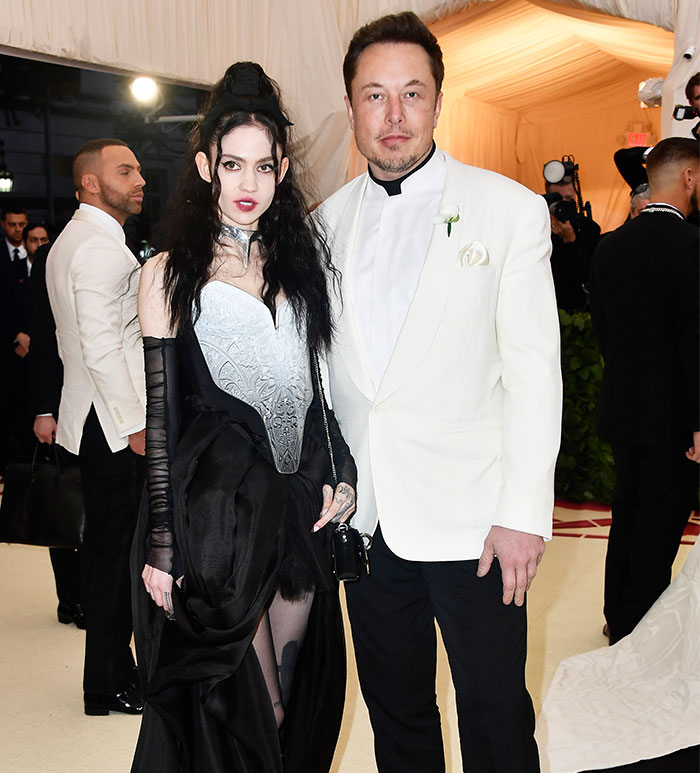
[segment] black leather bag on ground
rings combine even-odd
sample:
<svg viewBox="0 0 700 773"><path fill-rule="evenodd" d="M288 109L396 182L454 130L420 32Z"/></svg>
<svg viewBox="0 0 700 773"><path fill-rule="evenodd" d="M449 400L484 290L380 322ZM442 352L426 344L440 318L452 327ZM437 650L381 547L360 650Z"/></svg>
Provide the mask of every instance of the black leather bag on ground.
<svg viewBox="0 0 700 773"><path fill-rule="evenodd" d="M85 524L85 514L81 486L80 468L67 454L54 443L51 447L37 446L32 463L8 465L5 472L4 487L0 509L0 542L4 542L51 547L78 548L82 546ZM42 452L45 448L47 459Z"/></svg>

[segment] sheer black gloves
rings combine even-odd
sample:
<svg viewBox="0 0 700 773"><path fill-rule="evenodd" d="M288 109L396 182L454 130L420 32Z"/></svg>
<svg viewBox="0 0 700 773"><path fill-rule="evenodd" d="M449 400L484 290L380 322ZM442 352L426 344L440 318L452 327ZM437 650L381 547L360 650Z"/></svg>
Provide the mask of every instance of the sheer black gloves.
<svg viewBox="0 0 700 773"><path fill-rule="evenodd" d="M177 561L176 548L173 533L173 505L170 472L179 434L178 366L177 362L176 339L145 336L143 340L145 367L147 403L146 414L146 444L147 476L150 520L150 541L146 563L162 571L180 576L173 568Z"/></svg>

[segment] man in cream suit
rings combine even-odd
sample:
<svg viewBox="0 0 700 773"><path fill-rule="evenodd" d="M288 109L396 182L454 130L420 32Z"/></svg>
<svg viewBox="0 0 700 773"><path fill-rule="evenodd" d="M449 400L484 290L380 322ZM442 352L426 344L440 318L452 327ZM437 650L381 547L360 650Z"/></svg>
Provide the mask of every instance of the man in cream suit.
<svg viewBox="0 0 700 773"><path fill-rule="evenodd" d="M358 465L358 509L353 524L375 536L369 556L372 575L345 586L360 680L374 730L377 765L381 773L436 773L445 769L439 713L435 701L436 619L449 656L456 693L464 771L528 773L539 769L532 705L524 683L526 643L525 595L551 532L554 467L559 444L561 397L557 314L550 265L549 217L544 200L509 179L457 162L434 146L432 137L441 107L442 57L436 39L412 12L381 18L356 32L344 62L348 117L359 149L369 162L368 172L347 184L319 208L342 279L342 302L338 303L337 336L329 362L332 405Z"/></svg>
<svg viewBox="0 0 700 773"><path fill-rule="evenodd" d="M83 687L86 714L140 713L143 707L134 676L134 662L130 646L132 631L129 570L129 552L143 483L145 440L145 391L143 357L140 332L136 321L137 261L126 246L123 226L127 216L141 212L144 182L135 154L120 140L102 139L89 142L78 151L73 162L74 179L80 206L51 249L47 259L47 288L56 325L57 344L64 369L56 442L80 457L87 524L83 553L83 566L87 608L87 628Z"/></svg>

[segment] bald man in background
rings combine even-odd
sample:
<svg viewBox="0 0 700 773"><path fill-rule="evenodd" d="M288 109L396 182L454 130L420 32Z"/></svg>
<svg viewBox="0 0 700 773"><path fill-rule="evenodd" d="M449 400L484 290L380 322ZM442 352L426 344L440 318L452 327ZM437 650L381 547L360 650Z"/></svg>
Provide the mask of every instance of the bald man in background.
<svg viewBox="0 0 700 773"><path fill-rule="evenodd" d="M145 429L145 394L143 352L136 315L137 271L140 265L126 246L123 226L128 216L141 212L144 182L135 154L120 139L95 139L78 150L73 162L73 175L80 206L49 252L46 270L47 287L55 321L58 350L65 369L55 442L79 456L86 515L86 529L82 559L87 608L87 627L83 686L85 714L106 715L112 712L139 714L143 708L130 645L132 630L130 597L129 554L144 477Z"/></svg>

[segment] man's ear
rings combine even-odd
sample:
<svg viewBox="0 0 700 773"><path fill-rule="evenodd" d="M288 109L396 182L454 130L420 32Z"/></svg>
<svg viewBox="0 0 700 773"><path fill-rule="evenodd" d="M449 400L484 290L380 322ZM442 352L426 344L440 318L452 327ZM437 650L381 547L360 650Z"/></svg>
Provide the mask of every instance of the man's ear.
<svg viewBox="0 0 700 773"><path fill-rule="evenodd" d="M436 100L436 104L434 114L434 119L433 128L437 128L438 119L442 108L443 98L443 93L441 90L438 95Z"/></svg>
<svg viewBox="0 0 700 773"><path fill-rule="evenodd" d="M94 173L84 173L81 178L81 187L89 193L94 194L99 194L100 190L99 181L97 177Z"/></svg>
<svg viewBox="0 0 700 773"><path fill-rule="evenodd" d="M345 94L344 98L347 114L350 125L351 131L355 131L354 123L354 119L352 107L349 97Z"/></svg>
<svg viewBox="0 0 700 773"><path fill-rule="evenodd" d="M195 157L195 161L200 177L205 181L211 183L212 180L209 160L204 152L198 151Z"/></svg>

